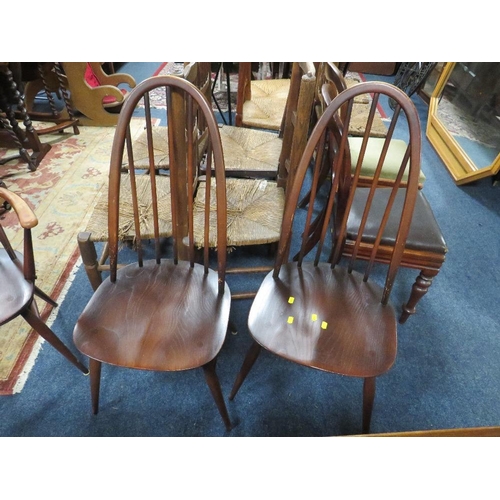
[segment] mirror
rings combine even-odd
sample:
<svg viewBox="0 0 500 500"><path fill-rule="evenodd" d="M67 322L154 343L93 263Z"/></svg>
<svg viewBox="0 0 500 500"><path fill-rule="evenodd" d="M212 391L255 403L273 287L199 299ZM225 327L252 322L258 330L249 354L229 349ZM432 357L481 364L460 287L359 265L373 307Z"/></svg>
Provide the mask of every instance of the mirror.
<svg viewBox="0 0 500 500"><path fill-rule="evenodd" d="M446 63L430 99L427 137L438 153L457 184L465 184L489 176L495 176L500 169L500 63L492 62L458 63Z"/></svg>

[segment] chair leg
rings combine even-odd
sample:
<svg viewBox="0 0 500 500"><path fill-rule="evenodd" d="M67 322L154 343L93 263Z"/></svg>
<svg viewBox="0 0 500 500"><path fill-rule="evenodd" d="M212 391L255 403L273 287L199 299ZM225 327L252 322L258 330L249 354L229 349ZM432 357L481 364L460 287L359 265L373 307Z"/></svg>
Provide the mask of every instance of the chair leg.
<svg viewBox="0 0 500 500"><path fill-rule="evenodd" d="M367 435L370 431L370 426L372 413L375 394L376 384L376 377L369 377L364 379L363 390L363 415L362 432Z"/></svg>
<svg viewBox="0 0 500 500"><path fill-rule="evenodd" d="M35 285L34 292L34 294L48 303L54 307L58 306L57 302L56 302L49 296Z"/></svg>
<svg viewBox="0 0 500 500"><path fill-rule="evenodd" d="M239 373L238 374L229 397L230 400L233 400L238 391L245 379L258 357L261 351L261 347L258 343L254 341L247 353L244 361Z"/></svg>
<svg viewBox="0 0 500 500"><path fill-rule="evenodd" d="M232 427L231 423L224 400L219 380L216 373L216 362L217 358L214 358L213 360L203 366L204 375L207 383L218 408L220 414L224 422L227 431L231 431Z"/></svg>
<svg viewBox="0 0 500 500"><path fill-rule="evenodd" d="M400 325L401 324L405 323L409 316L415 314L417 304L419 301L427 292L432 283L434 277L438 274L439 270L429 270L423 269L420 273L412 287L412 291L409 299L406 305L403 306L403 310L399 320Z"/></svg>
<svg viewBox="0 0 500 500"><path fill-rule="evenodd" d="M99 406L100 382L101 369L102 365L100 361L90 358L89 359L90 383L92 410L94 415L98 414Z"/></svg>
<svg viewBox="0 0 500 500"><path fill-rule="evenodd" d="M85 374L88 374L88 370L74 355L49 327L44 323L40 317L38 309L34 300L33 300L29 308L22 312L21 314L34 330L47 341L69 361L81 371Z"/></svg>
<svg viewBox="0 0 500 500"><path fill-rule="evenodd" d="M95 291L102 282L102 276L99 270L99 264L94 243L90 239L90 233L86 232L78 233L78 237L77 239L81 256L88 278L93 289Z"/></svg>

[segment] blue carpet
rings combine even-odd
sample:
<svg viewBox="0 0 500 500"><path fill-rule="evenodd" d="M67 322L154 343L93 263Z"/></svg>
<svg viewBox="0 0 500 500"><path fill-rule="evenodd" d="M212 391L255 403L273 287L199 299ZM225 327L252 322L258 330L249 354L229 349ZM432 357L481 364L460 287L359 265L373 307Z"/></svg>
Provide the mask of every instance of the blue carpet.
<svg viewBox="0 0 500 500"><path fill-rule="evenodd" d="M457 187L425 136L428 107L415 95L414 100L421 118L423 134L422 167L427 177L424 189L449 246L448 257L428 293L421 301L416 315L399 328L398 358L392 370L379 378L372 422L372 433L432 429L500 425L500 317L498 309L500 246L500 208L498 188L488 178L462 187ZM226 432L200 370L181 373L151 373L103 366L100 414L91 415L88 381L45 343L23 391L17 395L0 398L0 436L337 436L360 433L361 427L362 381L356 379L332 375L298 366L263 352L233 402L226 401L234 427L231 433ZM220 355L218 369L224 395L228 395L250 342L246 321L251 301L233 301L231 316L238 327L237 335L229 334ZM53 329L71 346L74 324L92 292L84 271L80 268L65 300L60 306ZM391 298L397 308L406 300L417 272L402 268ZM239 250L230 259L267 259L260 249ZM249 285L240 278L231 276L227 278L231 289Z"/></svg>

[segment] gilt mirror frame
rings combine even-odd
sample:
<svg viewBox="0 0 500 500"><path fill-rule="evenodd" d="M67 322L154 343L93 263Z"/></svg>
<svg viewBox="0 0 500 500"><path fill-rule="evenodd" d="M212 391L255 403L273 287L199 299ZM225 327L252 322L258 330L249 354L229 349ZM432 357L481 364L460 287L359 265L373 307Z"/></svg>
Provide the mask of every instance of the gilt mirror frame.
<svg viewBox="0 0 500 500"><path fill-rule="evenodd" d="M426 135L445 165L457 185L466 184L487 177L496 175L500 170L500 152L489 166L478 166L474 162L456 140L438 115L438 107L449 79L457 63L451 62L446 63L433 91L430 99L428 121Z"/></svg>

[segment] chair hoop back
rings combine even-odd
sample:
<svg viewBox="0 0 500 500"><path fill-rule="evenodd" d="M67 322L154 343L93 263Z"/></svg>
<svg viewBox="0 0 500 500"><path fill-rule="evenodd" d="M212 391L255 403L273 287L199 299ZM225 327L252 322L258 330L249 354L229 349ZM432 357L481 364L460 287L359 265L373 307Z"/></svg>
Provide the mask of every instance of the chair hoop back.
<svg viewBox="0 0 500 500"><path fill-rule="evenodd" d="M421 140L420 123L416 109L411 99L398 88L390 84L382 82L364 82L345 90L331 101L314 128L297 169L295 180L289 191L284 214L282 230L274 273L276 277L282 264L287 262L295 211L304 179L312 161L317 172L327 153L325 149L330 143L331 179L331 186L323 214L321 234L314 263L318 264L330 222L334 217L334 240L328 260L334 267L341 258L343 246L345 242L347 222L360 175L360 169L380 95L384 95L394 100L397 105L379 160L374 182L371 186L361 224L360 235L367 220L389 142L393 136L399 117L405 116L410 139L407 151L403 159L383 216L365 276L367 281L386 224L405 169L408 169L407 187L394 249L389 264L382 301L387 303L402 256L414 208L418 187L420 168ZM348 135L341 132L348 129L354 101L357 96L369 94L372 100L371 108L368 116L359 159L352 179L349 151ZM305 245L312 221L314 203L310 201L302 245ZM319 185L315 185L316 174L312 175L311 199L315 199ZM338 115L342 115L342 129L338 130ZM354 251L349 268L350 272L356 257ZM305 252L301 252L298 262L299 267ZM332 154L331 143L336 145Z"/></svg>
<svg viewBox="0 0 500 500"><path fill-rule="evenodd" d="M226 253L226 199L224 162L218 126L211 107L206 98L198 88L187 80L174 76L156 76L145 80L132 90L120 113L113 143L110 164L108 202L109 209L108 224L111 281L115 281L118 262L120 204L120 185L122 181L124 154L128 159L128 167L134 217L135 235L139 265L142 265L142 253L141 238L154 238L156 261L160 262L160 230L158 220L159 204L166 202L164 193L159 193L158 183L160 178L154 163L153 130L150 91L164 89L166 97L166 113L169 150L169 168L171 219L175 264L179 260L188 260L194 266L195 254L193 231L193 203L200 162L205 160L211 168L207 168L207 205L210 206L210 190L212 170L215 174L216 200L217 207L225 207L217 211L217 229L219 282L223 291ZM134 141L130 134L130 121L137 106L142 99L144 103L150 168L134 167ZM151 192L150 201L154 222L150 235L141 234L140 208L137 199L138 181L146 177L150 180ZM198 148L201 135L207 132L209 140L204 155L200 155ZM208 254L206 252L204 262L206 272L208 272ZM187 247L187 255L181 255Z"/></svg>

